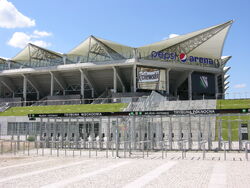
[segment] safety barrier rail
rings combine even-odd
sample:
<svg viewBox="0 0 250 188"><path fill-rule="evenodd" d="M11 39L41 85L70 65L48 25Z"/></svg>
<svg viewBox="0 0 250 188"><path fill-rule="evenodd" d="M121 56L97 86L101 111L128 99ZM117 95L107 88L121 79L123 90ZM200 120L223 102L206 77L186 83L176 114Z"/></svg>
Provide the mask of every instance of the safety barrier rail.
<svg viewBox="0 0 250 188"><path fill-rule="evenodd" d="M167 153L171 151L169 145L169 141L165 140L155 143L160 147L156 148L152 147L152 141L148 140L135 142L125 141L117 143L110 141L103 142L97 141L85 141L87 142L79 141L36 141L32 142L28 141L8 140L0 140L0 154L2 155L6 154L21 155L35 156L33 155L52 156L73 156L71 157L80 156L84 156L89 158L93 157L120 158L142 158L149 157L161 152L161 158L163 159L168 158ZM188 141L185 139L181 139L176 142L180 145L179 150L177 150L181 152L181 159L186 159L188 150L187 145ZM207 152L206 146L207 140L203 140L200 142L202 149L198 151L202 151L202 159L205 160L206 158L206 150ZM248 160L248 154L250 150L250 141L244 141L245 148L244 155L246 160ZM224 140L221 144L223 145L224 160L227 160L227 150L228 142ZM5 149L7 142L10 146L8 150ZM135 147L136 143L139 147Z"/></svg>

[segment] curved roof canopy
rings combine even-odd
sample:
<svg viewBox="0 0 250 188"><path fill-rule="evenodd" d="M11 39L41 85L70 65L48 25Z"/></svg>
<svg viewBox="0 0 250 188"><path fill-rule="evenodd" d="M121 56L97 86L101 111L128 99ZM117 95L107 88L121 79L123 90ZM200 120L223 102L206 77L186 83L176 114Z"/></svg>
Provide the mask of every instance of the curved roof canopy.
<svg viewBox="0 0 250 188"><path fill-rule="evenodd" d="M62 64L63 60L63 58L62 54L43 48L30 43L26 46L26 47L13 58L12 59L13 61L21 63L23 66L28 67L34 67L47 66L51 66L55 65Z"/></svg>
<svg viewBox="0 0 250 188"><path fill-rule="evenodd" d="M199 57L203 57L215 59L219 59L221 58L224 42L227 35L229 29L233 21L228 21L228 22L197 31L183 35L168 39L138 48L138 50L140 57L146 57L150 56L152 51L171 52L176 52L177 54L184 53L190 55Z"/></svg>
<svg viewBox="0 0 250 188"><path fill-rule="evenodd" d="M19 53L9 61L14 65L8 67L41 67L54 66L62 64L89 62L99 62L121 60L130 59L136 57L144 59L151 58L152 51L161 52L170 52L178 54L184 53L190 56L209 58L220 60L222 66L224 66L231 56L224 58L222 57L222 53L224 42L231 25L232 25L233 21L228 21L228 22L183 35L168 39L138 48L134 48L96 37L92 35L65 55L40 47L30 43ZM0 62L5 68L7 64L5 59L0 58Z"/></svg>
<svg viewBox="0 0 250 188"><path fill-rule="evenodd" d="M92 36L89 37L84 41L76 47L66 54L71 58L74 57L79 59L76 61L87 62L91 62L108 61L115 60L128 59L133 57L133 48L126 46L107 40L106 40Z"/></svg>

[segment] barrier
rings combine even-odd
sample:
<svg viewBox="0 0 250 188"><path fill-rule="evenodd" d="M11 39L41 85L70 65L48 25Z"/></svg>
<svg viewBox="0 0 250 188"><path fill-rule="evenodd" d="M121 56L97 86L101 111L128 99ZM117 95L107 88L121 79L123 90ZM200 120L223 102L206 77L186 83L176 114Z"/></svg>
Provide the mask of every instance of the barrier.
<svg viewBox="0 0 250 188"><path fill-rule="evenodd" d="M41 156L53 156L60 157L64 152L64 156L79 157L86 157L90 158L95 157L104 157L108 158L110 157L115 158L119 157L120 158L148 158L155 155L155 153L160 152L161 159L167 159L167 152L171 150L169 150L169 141L167 140L160 141L155 144L161 147L153 148L151 140L141 141L136 144L141 144L141 147L136 149L129 148L128 146L132 144L131 142L127 141L119 143L119 149L117 154L115 154L116 144L115 142L109 142L111 146L102 147L98 143L100 142L87 142L87 148L84 148L84 142L80 141L64 142L62 145L60 141L50 141L50 147L46 147L46 141L39 141L31 142L27 141L7 140L2 140L0 146L1 144L1 155L5 155L4 149L4 145L12 143L13 145L12 149L7 152L8 154L34 156L34 155ZM187 148L188 140L183 139L178 141L179 146L180 144L181 158L183 161L187 156ZM242 144L244 145L244 150L243 155L248 162L248 154L250 150L250 141L246 141ZM202 140L200 144L201 144L202 159L205 160L206 158L206 148L207 140ZM221 142L223 150L224 160L227 160L227 151L229 148L228 141ZM23 148L18 149L18 143L23 143ZM101 143L105 145L105 141ZM25 152L19 152L23 150Z"/></svg>

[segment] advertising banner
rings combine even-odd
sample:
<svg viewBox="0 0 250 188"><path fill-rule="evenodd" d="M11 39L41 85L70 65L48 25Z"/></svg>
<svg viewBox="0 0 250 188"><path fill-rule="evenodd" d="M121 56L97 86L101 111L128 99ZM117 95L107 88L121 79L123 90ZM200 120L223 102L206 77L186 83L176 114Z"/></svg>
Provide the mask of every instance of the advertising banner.
<svg viewBox="0 0 250 188"><path fill-rule="evenodd" d="M215 92L215 78L213 74L203 73L194 72L192 75L192 89L194 93L207 94L214 94Z"/></svg>
<svg viewBox="0 0 250 188"><path fill-rule="evenodd" d="M137 67L137 88L139 89L156 90L166 90L166 81L165 77L166 77L165 71L164 69L160 69L143 67Z"/></svg>

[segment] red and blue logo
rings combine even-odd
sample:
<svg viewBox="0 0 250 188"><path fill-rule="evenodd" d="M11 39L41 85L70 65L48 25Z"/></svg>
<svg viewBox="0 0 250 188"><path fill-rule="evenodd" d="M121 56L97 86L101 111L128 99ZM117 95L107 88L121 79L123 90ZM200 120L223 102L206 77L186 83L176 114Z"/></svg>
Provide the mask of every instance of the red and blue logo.
<svg viewBox="0 0 250 188"><path fill-rule="evenodd" d="M183 63L187 61L187 55L183 53L182 52L179 56L179 58Z"/></svg>

